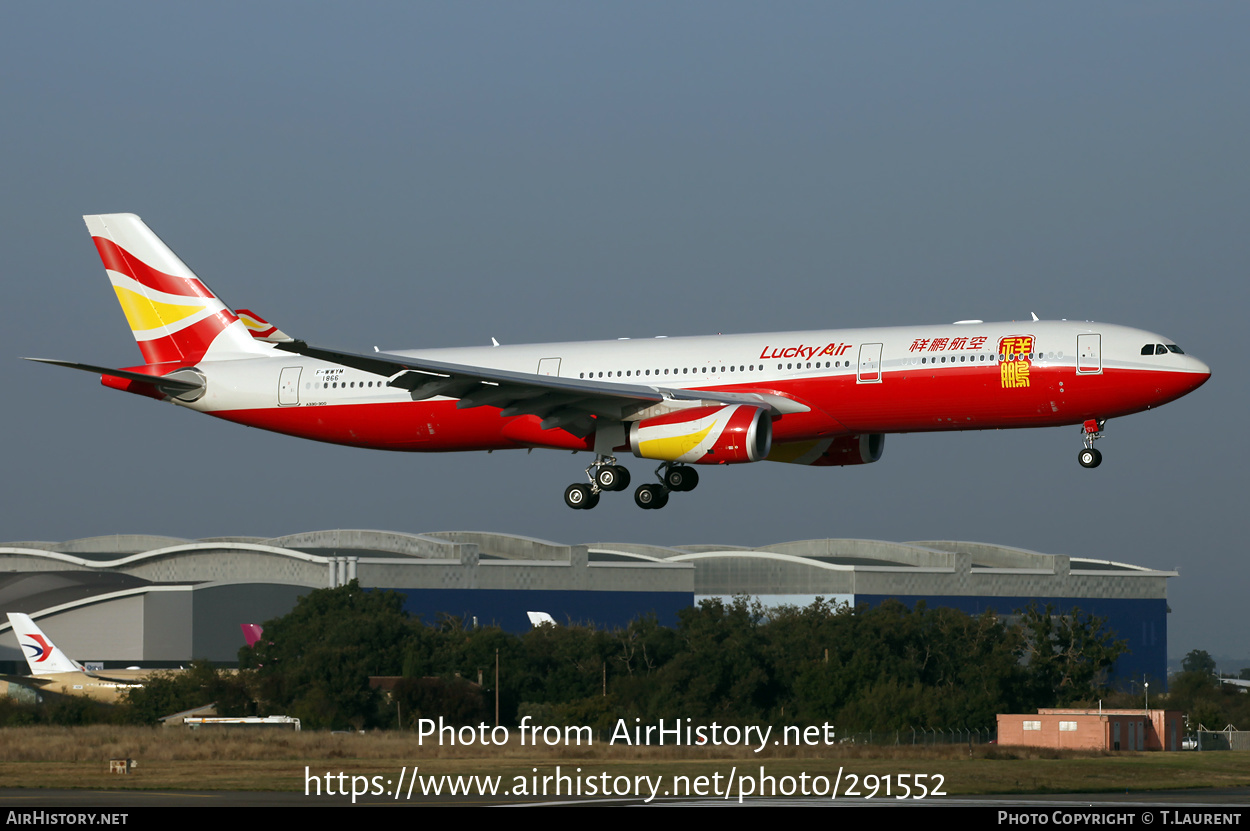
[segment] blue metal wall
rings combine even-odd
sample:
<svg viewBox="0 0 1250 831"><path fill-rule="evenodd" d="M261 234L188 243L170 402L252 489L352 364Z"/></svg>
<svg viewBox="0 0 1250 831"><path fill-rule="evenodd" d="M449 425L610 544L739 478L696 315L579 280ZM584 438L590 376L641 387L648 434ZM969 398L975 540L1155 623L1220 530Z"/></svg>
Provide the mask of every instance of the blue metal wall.
<svg viewBox="0 0 1250 831"><path fill-rule="evenodd" d="M508 632L519 633L530 629L527 611L545 611L559 624L592 624L601 628L623 627L639 616L654 612L661 625L673 627L677 624L677 611L693 605L693 592L625 592L546 590L431 589L392 589L406 597L404 608L409 613L420 616L425 623L434 625L440 613L457 616L469 624L475 616L480 626L496 625Z"/></svg>
<svg viewBox="0 0 1250 831"><path fill-rule="evenodd" d="M855 604L877 605L888 599L896 599L911 609L921 600L930 608L954 608L974 616L992 610L1000 616L1007 616L1036 604L1043 609L1048 603L1056 614L1068 614L1075 609L1106 619L1106 627L1115 633L1117 639L1127 640L1130 651L1119 659L1112 670L1112 685L1124 689L1140 689L1143 679L1150 681L1153 690L1165 691L1167 675L1167 601L1162 599L1051 598L955 596L894 596L856 594Z"/></svg>

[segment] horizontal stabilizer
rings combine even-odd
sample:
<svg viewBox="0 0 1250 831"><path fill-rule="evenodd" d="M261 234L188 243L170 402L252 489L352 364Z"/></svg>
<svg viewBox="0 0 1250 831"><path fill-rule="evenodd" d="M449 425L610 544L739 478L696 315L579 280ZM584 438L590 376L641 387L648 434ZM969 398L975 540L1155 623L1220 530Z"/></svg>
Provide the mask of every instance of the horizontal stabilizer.
<svg viewBox="0 0 1250 831"><path fill-rule="evenodd" d="M187 397L188 394L204 389L204 380L195 373L187 370L180 370L171 375L157 376L136 372L52 359L24 358L27 360L61 366L128 380L152 384L164 393L173 397Z"/></svg>

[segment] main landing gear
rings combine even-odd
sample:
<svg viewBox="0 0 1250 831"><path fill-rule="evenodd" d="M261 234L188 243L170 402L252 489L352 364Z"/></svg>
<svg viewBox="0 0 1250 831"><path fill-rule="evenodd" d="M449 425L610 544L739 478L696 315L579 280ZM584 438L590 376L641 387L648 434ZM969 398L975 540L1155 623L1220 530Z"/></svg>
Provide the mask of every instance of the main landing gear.
<svg viewBox="0 0 1250 831"><path fill-rule="evenodd" d="M1081 466L1087 468L1096 468L1101 464L1102 458L1100 451L1094 448L1093 443L1102 437L1102 429L1105 425L1105 420L1090 419L1085 422L1082 428L1084 448L1079 452L1078 459Z"/></svg>
<svg viewBox="0 0 1250 831"><path fill-rule="evenodd" d="M606 491L624 491L630 484L630 474L626 468L617 464L614 456L596 456L595 461L585 469L590 484L575 483L566 488L564 498L567 506L576 509L592 509L597 505L601 494Z"/></svg>
<svg viewBox="0 0 1250 831"><path fill-rule="evenodd" d="M693 490L699 482L698 472L693 467L666 462L654 471L663 484L644 484L635 491L635 503L642 509L660 509L666 505L671 492L685 492Z"/></svg>
<svg viewBox="0 0 1250 831"><path fill-rule="evenodd" d="M596 460L586 469L588 484L575 483L566 488L564 498L567 506L576 509L592 509L597 505L601 494L606 491L623 491L630 485L630 475L627 469L617 464L614 456L596 456ZM686 492L694 489L698 483L698 473L693 467L666 462L654 471L662 483L640 485L635 492L635 504L644 509L658 509L666 506L670 492Z"/></svg>

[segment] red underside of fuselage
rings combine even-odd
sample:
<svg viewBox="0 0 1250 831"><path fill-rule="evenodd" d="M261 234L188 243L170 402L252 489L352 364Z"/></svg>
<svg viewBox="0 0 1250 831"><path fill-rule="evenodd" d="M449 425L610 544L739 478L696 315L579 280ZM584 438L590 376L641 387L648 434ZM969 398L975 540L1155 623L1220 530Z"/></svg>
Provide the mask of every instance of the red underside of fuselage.
<svg viewBox="0 0 1250 831"><path fill-rule="evenodd" d="M1020 428L1068 425L1130 414L1171 402L1203 384L1209 376L1193 373L1105 369L1101 374L1080 375L1067 368L1034 367L1029 374L1029 386L1003 388L998 367L910 368L885 373L881 383L859 384L853 375L779 381L770 385L748 384L718 385L707 389L778 394L806 403L811 412L782 415L773 421L773 442L801 441L848 434ZM457 408L454 400L279 407L211 412L214 416L241 424L318 441L376 449L424 452L445 452L536 447L593 451L593 436L581 439L563 430L541 430L537 416L500 417L498 407Z"/></svg>

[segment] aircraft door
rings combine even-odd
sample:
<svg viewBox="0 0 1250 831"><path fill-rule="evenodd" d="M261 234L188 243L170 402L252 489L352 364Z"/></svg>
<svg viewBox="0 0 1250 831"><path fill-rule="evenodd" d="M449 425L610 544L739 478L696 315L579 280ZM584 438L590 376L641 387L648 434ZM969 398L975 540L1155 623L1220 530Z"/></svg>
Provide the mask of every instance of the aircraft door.
<svg viewBox="0 0 1250 831"><path fill-rule="evenodd" d="M1077 339L1077 374L1100 374L1102 370L1100 347L1100 334L1078 334Z"/></svg>
<svg viewBox="0 0 1250 831"><path fill-rule="evenodd" d="M862 344L860 348L857 379L857 383L878 383L882 381L881 364L882 344L877 342L872 344Z"/></svg>
<svg viewBox="0 0 1250 831"><path fill-rule="evenodd" d="M561 360L559 357L547 358L540 359L537 374L548 376L559 377Z"/></svg>
<svg viewBox="0 0 1250 831"><path fill-rule="evenodd" d="M278 392L278 406L291 406L299 404L298 390L301 371L301 367L289 367L281 369Z"/></svg>

